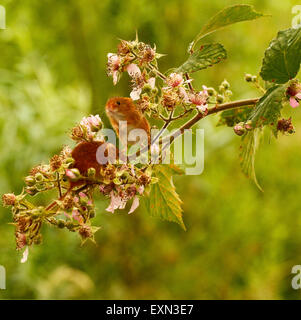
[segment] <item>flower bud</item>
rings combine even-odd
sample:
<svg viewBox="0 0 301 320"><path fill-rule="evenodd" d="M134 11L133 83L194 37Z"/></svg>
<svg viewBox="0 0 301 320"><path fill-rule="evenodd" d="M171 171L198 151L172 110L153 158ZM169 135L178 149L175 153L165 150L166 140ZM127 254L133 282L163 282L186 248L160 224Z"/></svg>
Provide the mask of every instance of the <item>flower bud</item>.
<svg viewBox="0 0 301 320"><path fill-rule="evenodd" d="M66 158L64 162L66 163L64 164L67 164L69 166L73 165L75 161L73 158L69 157L70 158Z"/></svg>
<svg viewBox="0 0 301 320"><path fill-rule="evenodd" d="M37 191L36 187L32 186L34 187L30 187L26 188L26 193L32 196L33 196L38 193L38 189Z"/></svg>
<svg viewBox="0 0 301 320"><path fill-rule="evenodd" d="M224 97L222 95L218 94L216 98L217 103L223 103L224 99Z"/></svg>
<svg viewBox="0 0 301 320"><path fill-rule="evenodd" d="M43 181L44 178L43 175L39 172L35 174L35 179L38 183L39 182Z"/></svg>
<svg viewBox="0 0 301 320"><path fill-rule="evenodd" d="M214 96L216 93L214 88L210 87L211 88L207 88L207 92L209 96Z"/></svg>
<svg viewBox="0 0 301 320"><path fill-rule="evenodd" d="M226 80L224 80L221 85L225 88L223 89L227 89L226 90L230 88L230 85L228 81Z"/></svg>
<svg viewBox="0 0 301 320"><path fill-rule="evenodd" d="M222 85L220 85L219 88L219 92L223 93L225 90L224 86Z"/></svg>
<svg viewBox="0 0 301 320"><path fill-rule="evenodd" d="M248 82L252 82L252 75L250 74L245 74L245 80Z"/></svg>
<svg viewBox="0 0 301 320"><path fill-rule="evenodd" d="M46 188L46 184L42 182L43 183L37 183L35 186L35 187L37 190L38 191L44 191Z"/></svg>
<svg viewBox="0 0 301 320"><path fill-rule="evenodd" d="M151 85L148 83L147 83L143 86L143 90L148 93L151 93L152 89Z"/></svg>
<svg viewBox="0 0 301 320"><path fill-rule="evenodd" d="M257 80L257 76L252 76L252 82L256 82Z"/></svg>
<svg viewBox="0 0 301 320"><path fill-rule="evenodd" d="M79 200L80 204L85 206L88 202L89 199L88 198L86 194L82 192L80 192L79 195Z"/></svg>
<svg viewBox="0 0 301 320"><path fill-rule="evenodd" d="M72 168L74 169L67 169L65 172L66 176L70 179L68 180L75 181L79 180L81 176L79 170L76 168Z"/></svg>
<svg viewBox="0 0 301 320"><path fill-rule="evenodd" d="M96 169L92 167L93 168L89 168L87 171L87 176L90 178L94 178L96 175Z"/></svg>
<svg viewBox="0 0 301 320"><path fill-rule="evenodd" d="M225 94L227 97L231 97L233 94L231 90L226 90Z"/></svg>
<svg viewBox="0 0 301 320"><path fill-rule="evenodd" d="M65 224L66 228L70 231L75 231L73 229L78 225L70 221L67 221Z"/></svg>
<svg viewBox="0 0 301 320"><path fill-rule="evenodd" d="M233 129L236 135L237 134L238 136L242 136L245 133L246 129L245 130L244 125L241 121L241 123L237 124L233 127Z"/></svg>
<svg viewBox="0 0 301 320"><path fill-rule="evenodd" d="M244 128L249 131L253 129L252 122L253 121L249 120L244 124Z"/></svg>
<svg viewBox="0 0 301 320"><path fill-rule="evenodd" d="M33 186L35 183L35 178L32 176L27 176L25 179L25 183L29 186Z"/></svg>
<svg viewBox="0 0 301 320"><path fill-rule="evenodd" d="M158 91L158 89L159 88L155 87L151 89L153 90L150 92L154 95L157 95Z"/></svg>
<svg viewBox="0 0 301 320"><path fill-rule="evenodd" d="M8 194L3 194L2 197L2 201L4 206L13 206L16 202L16 196L12 193L6 193Z"/></svg>

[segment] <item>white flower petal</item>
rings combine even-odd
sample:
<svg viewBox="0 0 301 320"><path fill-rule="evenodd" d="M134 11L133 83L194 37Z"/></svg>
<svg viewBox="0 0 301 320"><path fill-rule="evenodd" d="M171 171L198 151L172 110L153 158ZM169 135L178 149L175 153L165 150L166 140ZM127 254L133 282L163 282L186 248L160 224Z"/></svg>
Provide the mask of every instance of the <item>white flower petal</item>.
<svg viewBox="0 0 301 320"><path fill-rule="evenodd" d="M141 71L139 67L136 64L132 63L133 64L129 64L127 68L127 70L128 74L132 77L136 76L140 76L141 75Z"/></svg>
<svg viewBox="0 0 301 320"><path fill-rule="evenodd" d="M21 258L21 263L25 263L26 262L28 258L29 250L28 245L23 253L22 260Z"/></svg>
<svg viewBox="0 0 301 320"><path fill-rule="evenodd" d="M129 212L127 213L130 214L135 211L138 207L140 202L139 201L139 197L137 196L135 196L131 207Z"/></svg>
<svg viewBox="0 0 301 320"><path fill-rule="evenodd" d="M132 99L132 100L136 101L134 100L138 100L140 99L140 95L142 91L141 87L140 89L133 89L130 94L130 96Z"/></svg>
<svg viewBox="0 0 301 320"><path fill-rule="evenodd" d="M151 77L148 81L148 82L152 89L156 88L155 87L155 83L156 79L155 77Z"/></svg>
<svg viewBox="0 0 301 320"><path fill-rule="evenodd" d="M142 185L143 186L139 186L138 190L137 190L140 195L143 194L144 190L144 186Z"/></svg>
<svg viewBox="0 0 301 320"><path fill-rule="evenodd" d="M118 75L118 71L114 71L112 77L113 75L113 83L115 86L118 82L118 77L119 79Z"/></svg>

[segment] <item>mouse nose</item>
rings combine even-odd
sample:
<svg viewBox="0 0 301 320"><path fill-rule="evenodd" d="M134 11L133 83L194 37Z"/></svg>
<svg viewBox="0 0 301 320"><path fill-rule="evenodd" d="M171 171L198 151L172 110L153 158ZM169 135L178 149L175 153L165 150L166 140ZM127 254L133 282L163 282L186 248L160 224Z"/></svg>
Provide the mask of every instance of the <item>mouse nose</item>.
<svg viewBox="0 0 301 320"><path fill-rule="evenodd" d="M114 104L112 100L110 100L106 103L108 104L106 105L108 110L114 110Z"/></svg>

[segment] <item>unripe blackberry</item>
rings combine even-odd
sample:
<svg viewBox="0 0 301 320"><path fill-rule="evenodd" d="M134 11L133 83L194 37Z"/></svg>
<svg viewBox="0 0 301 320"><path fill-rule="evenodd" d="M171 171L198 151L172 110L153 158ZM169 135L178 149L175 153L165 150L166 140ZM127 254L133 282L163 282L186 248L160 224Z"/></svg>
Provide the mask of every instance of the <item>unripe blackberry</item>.
<svg viewBox="0 0 301 320"><path fill-rule="evenodd" d="M151 92L152 92L153 95L156 95L158 92L158 88L156 87L154 87Z"/></svg>
<svg viewBox="0 0 301 320"><path fill-rule="evenodd" d="M60 219L57 221L57 226L62 229L66 226L64 225L66 225L64 220Z"/></svg>
<svg viewBox="0 0 301 320"><path fill-rule="evenodd" d="M150 84L146 83L143 87L143 90L148 93L151 93L152 92L152 88Z"/></svg>

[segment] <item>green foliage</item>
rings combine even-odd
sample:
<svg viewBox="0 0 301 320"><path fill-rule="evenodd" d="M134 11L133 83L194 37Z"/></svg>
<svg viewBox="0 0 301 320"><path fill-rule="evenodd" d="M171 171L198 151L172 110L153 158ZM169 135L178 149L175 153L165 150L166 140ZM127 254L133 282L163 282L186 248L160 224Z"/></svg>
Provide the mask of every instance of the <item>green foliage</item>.
<svg viewBox="0 0 301 320"><path fill-rule="evenodd" d="M198 51L196 51L189 56L188 60L181 65L176 71L177 72L190 73L205 69L213 65L218 63L222 60L227 58L227 53L223 46L217 42L212 44L208 44L202 45Z"/></svg>
<svg viewBox="0 0 301 320"><path fill-rule="evenodd" d="M224 9L220 11L214 16L212 17L206 25L204 25L200 32L190 44L188 51L191 52L198 41L210 34L224 27L238 22L257 19L263 16L263 14L256 12L253 8L253 6L247 5L234 5Z"/></svg>
<svg viewBox="0 0 301 320"><path fill-rule="evenodd" d="M149 196L145 200L146 206L148 211L151 216L178 223L185 231L186 229L183 221L182 214L183 211L181 207L182 202L179 196L176 192L174 184L173 185L172 175L177 174L181 174L181 170L173 165L155 165L154 168L154 176L158 178L158 182L153 185Z"/></svg>
<svg viewBox="0 0 301 320"><path fill-rule="evenodd" d="M265 52L262 67L260 74L263 79L269 81L281 84L285 83L296 76L298 72L300 67L301 57L301 27L297 28L292 28L279 32L276 39L272 40L268 48Z"/></svg>
<svg viewBox="0 0 301 320"><path fill-rule="evenodd" d="M206 169L202 175L189 178L182 176L174 177L175 184L184 204L185 221L189 226L189 232L184 233L172 224L162 223L148 217L141 208L131 215L119 213L113 215L104 211L108 204L102 199L97 201L97 223L104 227L96 235L97 246L88 243L82 248L76 234L45 228L46 244L37 247L30 252L30 260L24 265L19 265L20 253L14 251L15 246L10 211L0 206L0 263L7 268L7 290L0 290L0 299L259 299L300 299L300 290L292 290L290 267L301 262L297 253L301 251L300 217L301 205L297 195L301 192L300 148L296 148L300 140L300 135L280 136L276 147L274 139L262 149L255 163L266 192L260 196L236 167L235 137L228 128L215 128L216 119L208 117L203 123L206 129ZM106 52L115 46L117 36L129 40L137 29L145 41L156 44L169 55L159 63L164 70L180 63L191 36L210 15L224 7L221 1L178 0L158 1L135 0L123 1L112 0L68 1L42 1L30 0L22 2L2 0L9 16L9 28L0 31L1 64L0 101L1 119L0 188L2 192L22 190L22 179L32 165L45 161L64 143L68 143L66 132L85 115L99 112L104 121L103 108L108 96L129 95L128 82L123 81L115 88L105 74ZM257 92L242 83L242 72L256 73L262 53L279 25L287 25L291 17L291 9L296 0L283 1L253 1L257 8L272 13L272 19L263 19L260 23L242 24L234 31L229 27L223 32L224 44L233 57L225 63L196 74L195 83L216 87L227 76L237 99L247 98L242 92L257 96ZM35 69L29 57L46 64L51 75L49 84L48 72L41 72L40 63ZM300 110L296 109L295 124L301 125ZM22 73L15 78L15 66L20 67ZM42 83L45 88L40 94L37 88ZM45 194L45 204L49 200Z"/></svg>
<svg viewBox="0 0 301 320"><path fill-rule="evenodd" d="M256 129L246 133L242 138L242 143L240 149L240 162L243 173L245 173L247 177L253 180L258 188L262 191L262 189L259 184L256 177L255 166L255 156L259 141L260 129Z"/></svg>
<svg viewBox="0 0 301 320"><path fill-rule="evenodd" d="M246 122L249 118L253 108L252 106L248 107L247 107L232 109L224 111L220 114L220 118L217 125L219 126L224 125L229 126L227 127L232 127L236 124L240 122Z"/></svg>
<svg viewBox="0 0 301 320"><path fill-rule="evenodd" d="M253 111L250 116L250 120L251 120L254 127L257 127L267 125L272 125L275 129L277 126L277 121L281 114L280 112L282 108L282 100L283 100L286 88L284 85L275 85L270 87L257 103Z"/></svg>

